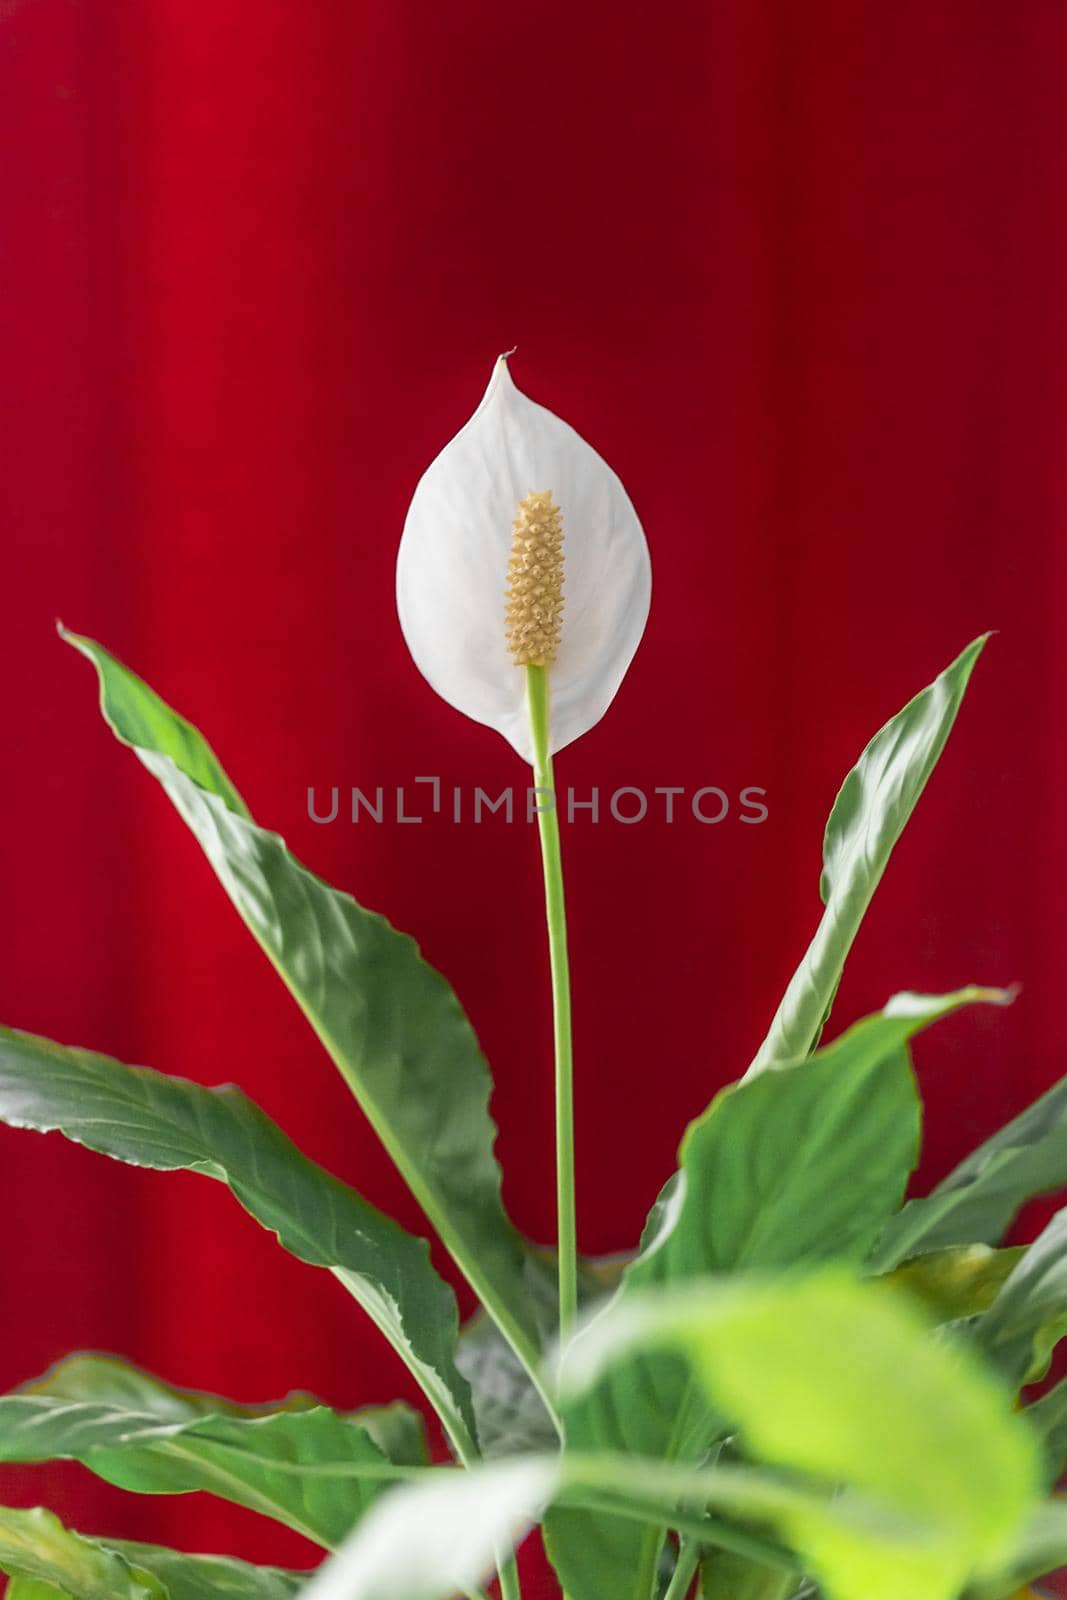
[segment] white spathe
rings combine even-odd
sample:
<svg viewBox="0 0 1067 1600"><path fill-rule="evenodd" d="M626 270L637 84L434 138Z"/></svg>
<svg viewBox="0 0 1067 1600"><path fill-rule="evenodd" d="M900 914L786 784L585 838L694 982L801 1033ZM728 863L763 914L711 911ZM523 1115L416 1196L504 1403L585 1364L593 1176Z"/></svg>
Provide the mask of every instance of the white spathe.
<svg viewBox="0 0 1067 1600"><path fill-rule="evenodd" d="M562 631L557 661L549 668L552 752L558 751L595 725L610 705L640 641L648 614L651 586L650 562L643 530L622 483L608 465L568 424L524 395L514 384L504 356L497 360L485 395L471 418L431 464L417 486L406 519L397 562L397 602L402 631L420 672L447 702L470 717L499 731L527 762L533 759L525 699L526 674L508 655L504 623L508 560L517 505L529 492L551 491L562 512L564 567Z"/></svg>
<svg viewBox="0 0 1067 1600"><path fill-rule="evenodd" d="M488 1580L488 1574L532 1523L539 1521L560 1480L559 1457L527 1456L501 1460L467 1470L430 1470L378 1499L334 1555L320 1566L302 1595L302 1600L452 1600L458 1591L469 1593Z"/></svg>

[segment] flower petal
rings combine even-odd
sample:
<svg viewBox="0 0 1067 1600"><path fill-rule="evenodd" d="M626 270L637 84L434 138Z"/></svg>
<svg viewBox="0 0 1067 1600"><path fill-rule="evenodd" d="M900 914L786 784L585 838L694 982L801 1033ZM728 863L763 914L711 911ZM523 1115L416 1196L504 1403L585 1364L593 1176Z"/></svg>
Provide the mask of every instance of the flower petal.
<svg viewBox="0 0 1067 1600"><path fill-rule="evenodd" d="M533 759L525 701L525 675L508 654L504 624L506 578L516 506L529 493L550 490L564 514L564 603L560 649L550 671L552 751L559 750L596 724L612 701L641 638L648 613L651 584L648 551L641 525L618 476L569 425L519 392L501 356L477 411L426 471L415 490L400 545L397 568L397 602L402 630L417 666L435 690L456 709L500 732L527 762Z"/></svg>

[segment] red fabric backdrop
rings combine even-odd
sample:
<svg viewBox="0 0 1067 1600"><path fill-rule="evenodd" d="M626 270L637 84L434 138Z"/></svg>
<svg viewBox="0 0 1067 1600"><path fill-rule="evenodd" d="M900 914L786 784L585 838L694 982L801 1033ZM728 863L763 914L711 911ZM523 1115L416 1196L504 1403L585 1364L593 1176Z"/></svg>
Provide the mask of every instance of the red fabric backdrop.
<svg viewBox="0 0 1067 1600"><path fill-rule="evenodd" d="M255 809L318 869L412 932L459 989L494 1064L508 1205L530 1235L551 1235L549 1030L535 840L522 825L312 825L307 786L399 784L421 773L497 788L524 776L502 739L454 715L417 676L395 623L391 578L399 529L416 476L476 404L494 355L517 343L516 381L585 432L624 477L650 536L656 587L647 639L607 719L558 763L562 784L765 786L771 815L763 827L576 823L565 838L575 964L581 1241L592 1252L632 1243L689 1116L748 1061L816 918L820 831L838 782L872 731L980 629L998 628L945 759L870 913L839 1001L842 1023L901 988L1021 980L1015 1008L946 1022L916 1052L929 1106L926 1182L1064 1070L1065 566L1067 11L1060 3L679 3L672 8L341 0L127 4L10 0L0 8L4 177L2 625L7 763L0 815L0 1014L8 1022L206 1081L237 1079L316 1156L416 1227L416 1210L159 791L98 722L88 667L54 640L53 617L102 638L206 730ZM176 1381L263 1401L304 1386L343 1406L411 1391L403 1373L333 1281L289 1260L210 1182L131 1172L63 1143L0 1129L0 1238L6 1293L0 1381L11 1385L79 1346L118 1351ZM297 1562L307 1547L207 1499L133 1501L72 1467L3 1472L5 1497L50 1501L80 1525Z"/></svg>

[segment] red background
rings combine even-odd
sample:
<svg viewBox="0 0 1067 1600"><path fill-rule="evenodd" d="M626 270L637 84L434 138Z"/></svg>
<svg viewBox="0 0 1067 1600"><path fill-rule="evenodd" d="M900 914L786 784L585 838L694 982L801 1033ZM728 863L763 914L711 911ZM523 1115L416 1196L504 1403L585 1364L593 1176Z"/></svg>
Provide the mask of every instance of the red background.
<svg viewBox="0 0 1067 1600"><path fill-rule="evenodd" d="M1021 980L1013 1010L951 1019L916 1051L929 1107L926 1182L1063 1071L1065 602L1067 8L1048 3L683 3L661 8L416 0L153 0L152 5L9 0L0 9L4 174L2 627L6 772L0 812L0 1014L7 1022L210 1082L236 1078L316 1156L416 1227L416 1210L161 794L98 720L89 668L54 639L53 617L100 637L207 731L253 808L321 872L414 933L458 988L494 1063L507 1203L533 1237L551 1235L549 1030L536 846L525 826L314 826L305 814L308 784L523 783L525 771L499 737L454 715L417 676L394 619L392 566L407 499L422 468L474 408L496 352L517 343L516 381L583 431L625 478L654 554L655 594L647 636L609 716L557 764L560 784L765 786L767 824L575 824L565 840L576 982L581 1241L592 1252L632 1244L687 1119L747 1063L816 918L820 831L837 785L870 733L982 628L1001 629L980 666L954 738L868 918L838 1003L842 1023L901 989ZM129 1171L54 1139L0 1130L0 1242L6 1291L0 1381L25 1380L74 1347L114 1349L176 1381L264 1401L300 1385L344 1406L411 1391L403 1373L332 1279L284 1258L219 1186ZM81 1526L296 1562L307 1547L207 1498L135 1501L70 1467L3 1472L7 1498L49 1501Z"/></svg>

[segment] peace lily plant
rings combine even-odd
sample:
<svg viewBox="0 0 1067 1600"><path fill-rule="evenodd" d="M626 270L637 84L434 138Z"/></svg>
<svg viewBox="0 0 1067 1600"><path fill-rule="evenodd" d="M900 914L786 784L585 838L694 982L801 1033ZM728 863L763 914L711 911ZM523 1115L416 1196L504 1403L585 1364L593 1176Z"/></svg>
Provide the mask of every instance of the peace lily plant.
<svg viewBox="0 0 1067 1600"><path fill-rule="evenodd" d="M401 625L413 657L430 684L454 707L498 730L533 768L544 872L555 1025L559 1323L564 1332L578 1309L569 969L558 821L554 801L553 754L593 727L607 710L638 646L647 619L651 586L649 556L640 522L618 477L574 429L518 391L501 355L479 408L419 481L407 516L397 564L397 601ZM501 606L501 575L507 570L507 589ZM564 506L569 534L564 554Z"/></svg>
<svg viewBox="0 0 1067 1600"><path fill-rule="evenodd" d="M919 1152L921 1110L908 1042L952 1011L1007 1003L1007 992L970 986L940 997L907 993L837 1034L829 1016L848 952L893 849L945 745L984 641L976 640L872 739L841 787L825 832L820 922L751 1065L691 1123L639 1242L612 1263L579 1258L574 1210L569 994L558 826L548 803L540 815L556 1025L558 1250L539 1249L521 1237L503 1209L487 1066L455 994L406 936L295 861L277 835L259 826L201 734L96 642L64 632L98 672L104 718L176 805L236 909L315 1030L483 1309L461 1329L452 1287L433 1270L428 1245L307 1158L238 1088L210 1088L12 1030L0 1030L0 1120L65 1136L125 1163L213 1178L300 1260L331 1272L404 1361L448 1449L431 1463L423 1414L402 1402L343 1414L304 1395L261 1408L176 1389L118 1359L79 1355L0 1400L0 1460L77 1459L106 1480L146 1494L207 1490L297 1530L325 1552L314 1573L294 1573L68 1530L47 1510L0 1509L0 1560L13 1600L287 1600L484 1600L490 1584L520 1600L515 1545L538 1523L567 1600L1005 1600L1067 1558L1067 1513L1053 1491L1067 1458L1067 1386L1031 1398L1067 1325L1067 1211L1025 1249L1001 1242L1025 1200L1067 1185L1067 1078L977 1150L927 1197L904 1198ZM421 671L451 704L502 733L550 792L553 755L604 715L640 640L650 593L643 532L617 477L567 425L520 395L499 363L480 408L418 485L401 543L397 593L404 632Z"/></svg>

